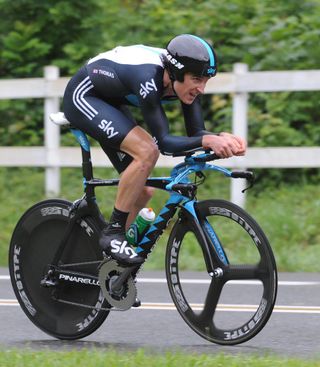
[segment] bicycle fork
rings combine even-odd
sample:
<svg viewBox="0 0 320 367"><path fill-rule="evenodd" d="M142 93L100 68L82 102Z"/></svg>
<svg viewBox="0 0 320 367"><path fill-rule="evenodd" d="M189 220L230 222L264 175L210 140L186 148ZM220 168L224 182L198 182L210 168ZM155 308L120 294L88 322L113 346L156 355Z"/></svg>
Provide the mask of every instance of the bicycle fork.
<svg viewBox="0 0 320 367"><path fill-rule="evenodd" d="M203 251L207 270L211 277L220 275L216 271L217 266L216 264L220 262L227 266L228 260L223 251L222 247L218 238L210 224L206 219L200 221L196 212L195 206L196 200L182 196L181 194L173 193L170 197L153 224L149 229L137 247L136 252L146 258L152 250L155 244L173 217L179 205L181 209L179 216L179 220L186 220L198 239Z"/></svg>

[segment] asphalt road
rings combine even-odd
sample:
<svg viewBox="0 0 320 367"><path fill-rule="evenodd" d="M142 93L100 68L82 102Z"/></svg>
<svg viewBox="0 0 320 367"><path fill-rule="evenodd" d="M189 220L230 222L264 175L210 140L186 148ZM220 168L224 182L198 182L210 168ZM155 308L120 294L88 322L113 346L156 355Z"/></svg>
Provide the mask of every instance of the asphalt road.
<svg viewBox="0 0 320 367"><path fill-rule="evenodd" d="M210 343L193 332L184 322L173 306L164 277L164 272L142 272L137 284L139 297L142 302L142 307L124 312L111 312L105 322L96 332L82 340L69 342L56 340L35 327L24 314L17 302L11 287L7 269L0 268L0 348L27 348L38 349L49 348L55 350L81 348L97 348L106 349L110 347L114 349L132 351L142 347L154 352L177 351L213 354L221 352L229 354L253 354L257 355L274 354L285 357L320 358L320 273L314 274L280 274L278 296L275 309L267 325L256 337L245 343L235 346L222 346ZM251 285L246 285L247 292L240 286L229 288L234 299L233 304L244 295L250 293ZM196 281L190 281L191 293L195 294L201 291L202 284ZM196 279L197 274L188 274L187 278L191 280ZM234 313L227 311L223 314L234 317Z"/></svg>

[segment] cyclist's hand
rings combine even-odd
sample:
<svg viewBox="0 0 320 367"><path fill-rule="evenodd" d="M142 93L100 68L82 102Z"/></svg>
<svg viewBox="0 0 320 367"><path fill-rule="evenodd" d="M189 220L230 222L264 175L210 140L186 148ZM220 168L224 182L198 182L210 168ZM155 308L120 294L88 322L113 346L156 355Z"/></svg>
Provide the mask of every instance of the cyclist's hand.
<svg viewBox="0 0 320 367"><path fill-rule="evenodd" d="M202 144L205 149L210 149L216 153L219 156L223 158L227 158L234 155L239 156L244 155L246 150L246 144L245 140L240 137L226 132L223 132L218 135L204 135L202 140Z"/></svg>
<svg viewBox="0 0 320 367"><path fill-rule="evenodd" d="M239 156L240 156L244 155L246 151L247 145L246 141L242 138L238 136L225 132L223 132L219 134L219 136L226 137L228 137L236 141L237 141L237 152L234 152L234 155Z"/></svg>

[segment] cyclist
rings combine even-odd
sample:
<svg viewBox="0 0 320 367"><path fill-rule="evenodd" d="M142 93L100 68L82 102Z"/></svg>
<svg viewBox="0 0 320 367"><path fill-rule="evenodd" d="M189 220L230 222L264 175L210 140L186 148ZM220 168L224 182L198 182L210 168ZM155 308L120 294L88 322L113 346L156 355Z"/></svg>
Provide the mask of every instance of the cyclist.
<svg viewBox="0 0 320 367"><path fill-rule="evenodd" d="M87 62L71 79L66 88L64 96L64 112L68 120L75 126L97 140L120 175L120 180L114 208L109 222L100 237L100 245L105 252L116 260L126 265L143 263L142 259L127 242L125 236L126 224L132 221L139 210L144 207L152 195L152 189L143 186L156 163L160 152L168 155L181 151L191 151L201 147L212 150L218 155L225 158L235 155L244 155L246 148L246 143L242 138L225 132L214 134L205 130L204 123L201 112L200 97L204 92L207 81L217 73L217 60L213 47L203 39L187 33L173 38L164 49L138 45L118 47L98 55ZM184 117L187 136L174 136L169 133L169 123L163 109L162 104L172 100L180 100ZM129 105L139 107L145 122L152 135L137 124L128 109Z"/></svg>

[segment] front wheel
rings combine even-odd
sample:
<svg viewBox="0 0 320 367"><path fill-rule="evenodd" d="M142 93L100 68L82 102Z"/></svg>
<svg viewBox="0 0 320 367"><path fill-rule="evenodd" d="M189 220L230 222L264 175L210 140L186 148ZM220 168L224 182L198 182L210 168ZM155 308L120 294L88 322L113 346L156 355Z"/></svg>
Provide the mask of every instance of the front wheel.
<svg viewBox="0 0 320 367"><path fill-rule="evenodd" d="M109 312L104 310L106 303L99 286L97 282L87 277L81 276L81 273L97 276L97 265L102 259L101 250L98 244L98 230L93 219L85 218L77 222L74 226L64 249L58 262L59 269L64 271L58 277L57 283L47 287L41 286L41 282L48 273L48 270L54 259L69 222L69 210L71 203L64 200L54 199L40 202L29 209L21 218L15 228L11 241L9 255L9 266L12 285L18 300L24 312L35 325L47 333L57 338L64 339L76 339L84 337L92 333L103 323Z"/></svg>
<svg viewBox="0 0 320 367"><path fill-rule="evenodd" d="M170 294L179 312L187 324L197 333L204 338L215 343L229 345L242 343L254 337L266 324L272 312L275 303L277 290L277 274L276 265L272 250L264 233L256 221L242 209L234 204L223 200L206 200L195 204L200 226L194 225L187 215L180 215L169 237L166 256L166 272Z"/></svg>

